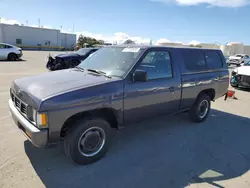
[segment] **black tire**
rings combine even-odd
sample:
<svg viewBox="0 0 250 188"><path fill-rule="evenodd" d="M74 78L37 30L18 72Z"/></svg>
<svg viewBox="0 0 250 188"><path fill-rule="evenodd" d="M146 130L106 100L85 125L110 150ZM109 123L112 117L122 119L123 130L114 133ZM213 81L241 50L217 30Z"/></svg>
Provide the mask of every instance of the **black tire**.
<svg viewBox="0 0 250 188"><path fill-rule="evenodd" d="M71 60L69 63L68 67L71 68L73 68L80 64L81 63L77 60Z"/></svg>
<svg viewBox="0 0 250 188"><path fill-rule="evenodd" d="M16 54L14 53L10 53L8 56L8 60L11 61L16 61L18 58Z"/></svg>
<svg viewBox="0 0 250 188"><path fill-rule="evenodd" d="M77 121L66 133L65 139L64 142L64 146L66 155L73 161L78 164L85 165L93 163L99 160L104 157L108 150L112 140L113 136L113 130L110 126L110 125L106 120L99 118L87 118L89 119L85 119ZM102 140L101 143L103 143L100 148L95 151L99 151L98 152L91 156L86 156L88 152L83 152L83 149L80 147L85 147L79 142L82 141L88 141L89 137L97 136L96 132L92 132L95 128L104 132L105 136L104 137L105 139L104 144ZM99 139L97 146L98 144L99 146L100 140ZM92 129L94 129L90 131L87 130Z"/></svg>
<svg viewBox="0 0 250 188"><path fill-rule="evenodd" d="M211 100L209 96L204 93L201 93L198 97L195 103L191 109L189 110L189 114L190 120L196 123L200 123L206 120L209 114L211 106ZM207 108L208 109L204 111L204 115L201 110L201 106L202 104L200 103L206 103Z"/></svg>

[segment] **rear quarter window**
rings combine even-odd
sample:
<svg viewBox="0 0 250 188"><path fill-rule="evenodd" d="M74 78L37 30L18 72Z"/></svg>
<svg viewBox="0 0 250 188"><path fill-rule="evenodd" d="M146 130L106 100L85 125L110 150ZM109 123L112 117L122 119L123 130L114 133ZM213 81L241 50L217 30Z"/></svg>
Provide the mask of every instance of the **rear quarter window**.
<svg viewBox="0 0 250 188"><path fill-rule="evenodd" d="M223 63L219 53L216 51L206 51L205 53L205 57L207 65L207 68L210 69L214 69L221 68L223 65Z"/></svg>
<svg viewBox="0 0 250 188"><path fill-rule="evenodd" d="M186 68L191 71L195 71L206 70L206 62L204 57L204 53L200 50L184 50L183 49L182 54Z"/></svg>

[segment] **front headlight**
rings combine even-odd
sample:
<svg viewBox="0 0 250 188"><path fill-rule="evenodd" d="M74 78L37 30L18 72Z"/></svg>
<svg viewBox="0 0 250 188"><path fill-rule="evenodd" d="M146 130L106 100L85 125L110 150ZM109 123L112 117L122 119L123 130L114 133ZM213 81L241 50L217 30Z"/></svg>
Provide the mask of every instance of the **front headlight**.
<svg viewBox="0 0 250 188"><path fill-rule="evenodd" d="M236 76L237 75L237 71L235 70L233 70L231 74L233 75L231 76Z"/></svg>
<svg viewBox="0 0 250 188"><path fill-rule="evenodd" d="M42 129L43 128L48 128L48 121L47 114L45 113L40 113L36 112L36 125L37 127Z"/></svg>

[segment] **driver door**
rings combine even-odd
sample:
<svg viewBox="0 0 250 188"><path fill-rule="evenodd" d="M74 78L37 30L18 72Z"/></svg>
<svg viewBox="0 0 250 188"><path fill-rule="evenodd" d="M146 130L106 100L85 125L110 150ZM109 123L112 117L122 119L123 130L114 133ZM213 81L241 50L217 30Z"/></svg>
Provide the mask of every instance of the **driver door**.
<svg viewBox="0 0 250 188"><path fill-rule="evenodd" d="M130 80L125 84L124 103L124 123L129 124L140 121L148 120L159 116L177 111L179 107L181 94L181 88L179 87L180 81L180 77L177 73L178 65L173 63L173 60L170 56L171 50L162 49L164 50L151 50L147 52L144 57L135 70L146 70L149 79L145 82L134 82ZM133 70L132 73L133 76Z"/></svg>

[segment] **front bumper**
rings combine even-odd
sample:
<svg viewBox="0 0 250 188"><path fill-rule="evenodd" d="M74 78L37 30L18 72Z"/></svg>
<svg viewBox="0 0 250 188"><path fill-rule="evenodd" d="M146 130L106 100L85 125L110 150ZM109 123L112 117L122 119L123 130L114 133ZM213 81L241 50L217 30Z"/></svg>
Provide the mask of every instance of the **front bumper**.
<svg viewBox="0 0 250 188"><path fill-rule="evenodd" d="M239 60L229 60L228 59L227 64L240 65L242 62Z"/></svg>
<svg viewBox="0 0 250 188"><path fill-rule="evenodd" d="M24 118L16 108L13 103L11 99L8 102L10 113L11 111L12 117L17 126L26 137L31 141L34 146L39 147L43 147L47 146L48 142L48 131L47 129L41 130L37 128L32 124L25 118Z"/></svg>
<svg viewBox="0 0 250 188"><path fill-rule="evenodd" d="M20 58L24 55L21 53L16 55L18 56L16 57Z"/></svg>
<svg viewBox="0 0 250 188"><path fill-rule="evenodd" d="M235 87L250 88L250 82L248 81L243 80L241 79L242 80L237 80L236 77L237 75L233 76L232 75L230 82L231 86L234 87Z"/></svg>

